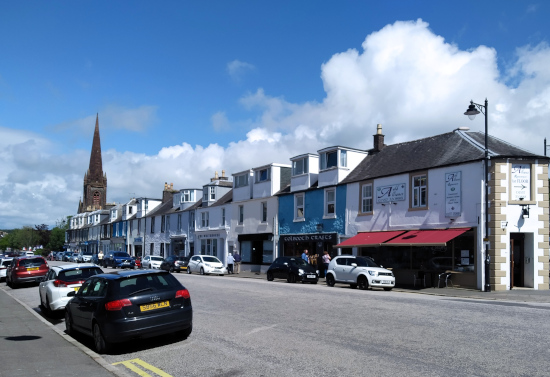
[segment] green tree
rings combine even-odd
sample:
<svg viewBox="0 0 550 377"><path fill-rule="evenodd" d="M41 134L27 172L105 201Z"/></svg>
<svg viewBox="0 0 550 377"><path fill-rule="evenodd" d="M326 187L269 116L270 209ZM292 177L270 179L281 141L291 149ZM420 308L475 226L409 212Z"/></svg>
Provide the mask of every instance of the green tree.
<svg viewBox="0 0 550 377"><path fill-rule="evenodd" d="M50 251L59 251L63 250L63 247L65 243L65 230L59 227L54 227L51 231L50 233L49 242L46 246L46 248Z"/></svg>

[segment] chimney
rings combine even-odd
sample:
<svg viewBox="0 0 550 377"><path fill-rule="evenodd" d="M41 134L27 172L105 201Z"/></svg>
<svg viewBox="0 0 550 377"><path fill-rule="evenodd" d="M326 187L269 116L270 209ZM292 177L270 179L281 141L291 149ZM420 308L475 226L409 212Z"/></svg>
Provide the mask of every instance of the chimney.
<svg viewBox="0 0 550 377"><path fill-rule="evenodd" d="M384 136L382 133L382 126L381 124L377 124L377 131L375 135L373 135L374 137L373 148L372 152L375 153L380 152L384 147Z"/></svg>

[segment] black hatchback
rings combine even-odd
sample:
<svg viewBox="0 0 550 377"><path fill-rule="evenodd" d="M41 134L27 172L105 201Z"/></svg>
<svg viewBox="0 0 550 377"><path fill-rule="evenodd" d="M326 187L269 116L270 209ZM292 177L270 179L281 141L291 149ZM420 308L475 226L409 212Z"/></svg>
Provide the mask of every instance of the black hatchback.
<svg viewBox="0 0 550 377"><path fill-rule="evenodd" d="M307 282L317 284L319 277L319 273L315 268L300 257L279 257L271 264L267 271L267 280L272 281L276 278L285 279L290 283L295 283L296 281Z"/></svg>
<svg viewBox="0 0 550 377"><path fill-rule="evenodd" d="M167 256L160 266L160 269L171 272L177 271L176 272L186 271L189 260L189 257L179 256L175 255Z"/></svg>
<svg viewBox="0 0 550 377"><path fill-rule="evenodd" d="M96 275L86 280L77 292L70 292L67 296L74 296L66 306L65 320L66 332L70 335L74 330L93 337L95 347L98 353L108 352L112 344L126 341L136 338L146 338L175 332L184 340L192 333L192 309L190 295L187 289L173 276L169 273L164 271L142 270L129 270Z"/></svg>

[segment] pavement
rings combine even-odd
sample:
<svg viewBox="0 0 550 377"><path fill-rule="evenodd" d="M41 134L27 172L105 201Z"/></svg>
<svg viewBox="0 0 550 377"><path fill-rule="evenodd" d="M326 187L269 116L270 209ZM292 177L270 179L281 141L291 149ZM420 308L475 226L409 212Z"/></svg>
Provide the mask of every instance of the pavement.
<svg viewBox="0 0 550 377"><path fill-rule="evenodd" d="M9 294L9 292L0 288L0 358L3 362L0 368L0 377L7 376L90 376L98 377L109 376L130 377L127 373L109 364L99 355L52 325L32 308ZM394 288L393 292L442 296L451 298L497 300L516 302L539 303L550 303L550 290L537 290L522 288L507 291L483 292L477 290L458 288L417 288L404 286ZM238 274L225 275L229 278L267 279L265 273L246 271L242 271ZM318 284L325 284L325 279L321 278ZM63 360L69 361L63 364Z"/></svg>

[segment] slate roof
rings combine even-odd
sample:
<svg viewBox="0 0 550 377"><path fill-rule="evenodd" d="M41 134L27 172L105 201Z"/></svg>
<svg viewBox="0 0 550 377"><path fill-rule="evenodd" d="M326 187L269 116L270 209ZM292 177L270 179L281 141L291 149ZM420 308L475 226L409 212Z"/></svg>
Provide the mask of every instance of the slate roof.
<svg viewBox="0 0 550 377"><path fill-rule="evenodd" d="M455 131L451 132L422 139L385 146L379 153L369 154L340 184L345 184L370 179L446 166L482 160L484 156L484 142L485 134L481 132L474 132ZM489 136L488 144L490 157L514 157L541 158L548 159L547 157L535 155L492 136Z"/></svg>
<svg viewBox="0 0 550 377"><path fill-rule="evenodd" d="M232 198L233 190L230 190L225 194L218 200L209 207L212 207L219 206L232 202Z"/></svg>

